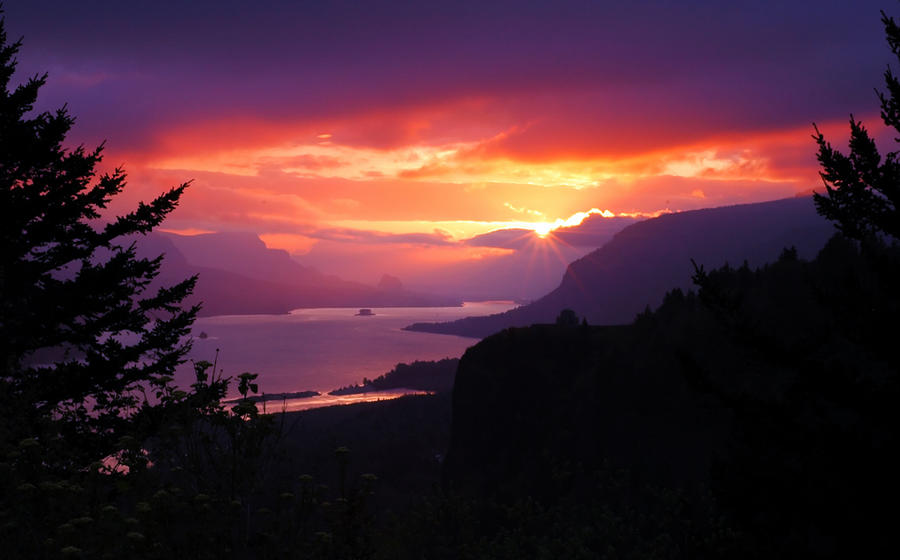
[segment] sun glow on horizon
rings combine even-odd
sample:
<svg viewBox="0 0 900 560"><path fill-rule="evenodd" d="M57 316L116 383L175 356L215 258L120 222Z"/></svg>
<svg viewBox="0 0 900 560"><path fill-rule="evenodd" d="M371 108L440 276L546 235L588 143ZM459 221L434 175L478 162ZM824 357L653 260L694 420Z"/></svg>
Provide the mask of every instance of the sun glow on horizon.
<svg viewBox="0 0 900 560"><path fill-rule="evenodd" d="M538 222L532 223L528 229L533 229L540 238L545 238L553 231L562 227L574 227L579 225L587 218L592 215L596 214L606 218L612 218L617 215L608 210L600 210L595 207L585 212L578 212L566 219L557 219L553 222Z"/></svg>
<svg viewBox="0 0 900 560"><path fill-rule="evenodd" d="M167 233L183 236L194 236L214 233L218 232L215 230L199 228L158 228L157 231Z"/></svg>
<svg viewBox="0 0 900 560"><path fill-rule="evenodd" d="M426 231L439 231L458 241L500 230L521 229L534 231L542 239L558 228L578 226L591 215L599 215L604 218L623 217L642 217L644 213L614 213L607 209L590 208L590 210L577 212L566 218L558 218L553 221L533 221L515 220L493 221L465 220L437 221L420 221L416 220L402 221L385 221L343 220L334 222L334 225L363 230L397 233L412 233ZM667 209L645 215L651 217L667 212Z"/></svg>

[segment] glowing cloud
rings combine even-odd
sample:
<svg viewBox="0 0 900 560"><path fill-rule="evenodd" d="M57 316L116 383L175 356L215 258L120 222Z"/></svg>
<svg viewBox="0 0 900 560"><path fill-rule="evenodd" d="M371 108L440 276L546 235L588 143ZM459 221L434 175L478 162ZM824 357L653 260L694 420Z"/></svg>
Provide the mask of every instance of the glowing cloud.
<svg viewBox="0 0 900 560"><path fill-rule="evenodd" d="M529 229L533 229L537 233L539 237L544 238L554 230L563 227L572 227L580 225L586 218L594 214L599 215L605 218L611 218L617 216L609 210L600 210L595 207L585 212L578 212L565 219L558 219L553 222L540 222L532 223Z"/></svg>

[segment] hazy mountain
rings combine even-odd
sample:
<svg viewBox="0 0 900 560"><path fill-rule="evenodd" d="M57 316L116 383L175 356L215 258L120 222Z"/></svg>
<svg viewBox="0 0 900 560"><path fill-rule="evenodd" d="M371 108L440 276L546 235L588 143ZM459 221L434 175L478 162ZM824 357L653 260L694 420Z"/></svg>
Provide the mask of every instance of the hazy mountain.
<svg viewBox="0 0 900 560"><path fill-rule="evenodd" d="M666 291L675 287L689 288L693 271L691 259L708 268L728 263L739 266L746 260L752 267L773 261L785 247L795 246L801 257L812 258L834 232L834 227L817 214L810 197L802 197L769 202L674 213L636 223L626 227L600 248L571 263L557 288L537 301L501 314L484 317L472 317L446 323L419 323L406 328L413 330L469 336L480 338L507 327L552 322L562 308L570 308L593 324L620 324L629 322L648 305L655 308Z"/></svg>
<svg viewBox="0 0 900 560"><path fill-rule="evenodd" d="M602 245L627 226L639 221L639 218L625 217L604 217L598 214L593 214L588 216L578 225L557 228L542 238L533 230L514 228L496 230L467 239L464 243L471 246L490 247L524 250L533 248L536 243L551 242L555 245L596 248Z"/></svg>
<svg viewBox="0 0 900 560"><path fill-rule="evenodd" d="M637 218L621 217L607 218L597 215L590 215L579 225L559 228L542 237L533 230L514 228L497 230L473 237L462 242L467 246L511 251L504 255L496 255L420 273L416 280L417 285L427 286L430 290L458 294L468 300L507 299L529 301L539 297L557 286L569 263L608 241L618 232L628 225L636 222Z"/></svg>
<svg viewBox="0 0 900 560"><path fill-rule="evenodd" d="M466 301L511 300L523 302L532 301L556 287L568 264L591 250L591 248L549 244L542 240L531 230L526 235L534 239L530 247L510 251L506 254L489 254L483 258L456 262L414 272L404 272L404 278L425 290L432 292L453 294Z"/></svg>
<svg viewBox="0 0 900 560"><path fill-rule="evenodd" d="M188 236L165 233L161 234L170 240L190 264L197 266L223 270L262 280L290 285L313 285L341 279L333 277L326 280L326 276L312 268L304 266L292 259L286 251L267 248L265 244L256 234L247 232L223 232Z"/></svg>
<svg viewBox="0 0 900 560"><path fill-rule="evenodd" d="M381 278L377 285L379 289L390 292L394 292L403 290L403 285L400 279L394 276L384 274Z"/></svg>
<svg viewBox="0 0 900 560"><path fill-rule="evenodd" d="M388 289L346 281L334 276L329 276L293 261L285 251L269 249L256 235L245 233L208 234L193 236L154 233L138 239L138 251L143 256L151 257L166 254L156 285L168 285L193 275L198 274L198 283L193 295L187 300L188 304L203 303L201 315L279 313L302 307L374 307L459 305L458 301L446 297L409 291L395 284Z"/></svg>
<svg viewBox="0 0 900 560"><path fill-rule="evenodd" d="M363 279L376 278L383 272L402 278L405 285L428 292L448 294L470 301L497 299L530 301L547 293L557 286L569 263L602 245L623 228L637 220L629 217L605 217L596 214L588 216L580 225L556 229L542 238L532 229L511 228L492 231L457 242L441 241L448 254L456 254L457 258L421 260L421 248L409 243L398 243L388 247L365 245L365 250L332 240L319 240L308 253L294 257L298 262L335 273L344 278ZM461 253L467 253L467 258L458 258Z"/></svg>

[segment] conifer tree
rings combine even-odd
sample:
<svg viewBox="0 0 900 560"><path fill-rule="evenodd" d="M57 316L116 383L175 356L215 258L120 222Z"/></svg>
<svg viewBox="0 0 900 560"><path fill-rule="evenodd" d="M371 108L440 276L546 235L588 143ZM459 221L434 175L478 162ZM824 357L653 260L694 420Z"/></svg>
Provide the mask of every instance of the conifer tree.
<svg viewBox="0 0 900 560"><path fill-rule="evenodd" d="M817 128L814 137L818 145L818 159L823 169L820 173L827 191L824 195L814 194L814 201L820 214L835 222L837 227L845 236L862 241L878 235L888 235L900 240L900 162L896 151L881 155L875 143L864 126L850 115L850 153L846 155L832 147ZM884 74L887 91L878 93L881 107L881 117L885 124L900 133L900 80L889 67ZM894 55L900 60L900 29L894 19L881 12L888 43Z"/></svg>
<svg viewBox="0 0 900 560"><path fill-rule="evenodd" d="M198 308L182 309L181 302L192 291L196 278L189 278L173 286L150 289L150 283L157 275L163 258L139 258L133 239L152 230L174 209L187 184L176 187L127 214L110 219L106 214L110 200L127 186L123 169L98 174L103 148L65 147L66 136L75 122L64 107L54 112L34 112L34 104L47 76L34 76L15 86L13 80L20 42L7 42L4 21L0 19L0 248L0 453L25 441L41 446L41 466L62 473L80 468L122 450L122 436L132 436L138 411L151 405L154 394L171 390L172 375L189 348L186 338Z"/></svg>

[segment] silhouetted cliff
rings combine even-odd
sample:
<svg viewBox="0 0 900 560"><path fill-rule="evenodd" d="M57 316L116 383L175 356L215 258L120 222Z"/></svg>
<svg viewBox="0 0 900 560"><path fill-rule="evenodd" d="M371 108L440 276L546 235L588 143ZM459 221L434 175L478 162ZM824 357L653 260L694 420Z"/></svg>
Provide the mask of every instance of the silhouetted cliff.
<svg viewBox="0 0 900 560"><path fill-rule="evenodd" d="M455 488L481 495L521 496L536 492L558 493L561 488L543 483L553 480L553 472L566 463L600 466L605 459L615 468L627 468L657 482L697 482L707 477L714 440L721 439L727 416L707 410L708 399L692 393L678 371L678 360L658 337L646 337L632 327L565 327L553 325L537 325L526 328L513 328L497 333L468 350L461 360L454 388L452 438L444 473Z"/></svg>
<svg viewBox="0 0 900 560"><path fill-rule="evenodd" d="M447 487L467 495L514 504L526 497L549 504L591 503L602 498L596 473L622 469L631 488L656 487L682 495L686 505L679 515L698 521L691 507L702 502L702 487L711 489L716 516L722 516L746 558L837 557L866 556L866 550L885 550L891 545L893 508L898 496L896 446L896 402L900 396L900 359L894 349L899 309L900 248L866 247L835 236L811 263L798 258L797 251L784 250L776 263L754 270L747 266L694 271L699 293L671 290L657 310L641 313L631 325L606 327L543 325L503 330L469 349L461 360L454 389L451 440L444 472ZM638 493L625 496L627 507L642 511L646 504Z"/></svg>

